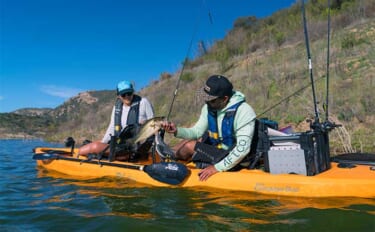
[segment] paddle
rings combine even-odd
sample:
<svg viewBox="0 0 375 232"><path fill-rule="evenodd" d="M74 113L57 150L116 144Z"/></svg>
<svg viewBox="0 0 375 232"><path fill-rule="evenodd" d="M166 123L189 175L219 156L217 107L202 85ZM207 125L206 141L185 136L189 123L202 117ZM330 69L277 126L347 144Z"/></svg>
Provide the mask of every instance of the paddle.
<svg viewBox="0 0 375 232"><path fill-rule="evenodd" d="M188 168L184 165L180 163L174 162L165 162L155 163L148 165L136 165L116 163L108 162L104 161L100 161L100 165L105 166L111 166L123 168L132 169L143 171L149 175L152 178L158 181L172 185L177 185L183 182L189 174ZM57 154L53 153L43 153L41 154L34 154L33 159L37 160L41 160L60 159L73 161L80 162L85 162L89 163L98 164L98 160L84 160L76 158L61 156Z"/></svg>
<svg viewBox="0 0 375 232"><path fill-rule="evenodd" d="M57 154L55 155L60 154L71 154L68 152L63 150L49 149L41 149L41 151L49 154Z"/></svg>

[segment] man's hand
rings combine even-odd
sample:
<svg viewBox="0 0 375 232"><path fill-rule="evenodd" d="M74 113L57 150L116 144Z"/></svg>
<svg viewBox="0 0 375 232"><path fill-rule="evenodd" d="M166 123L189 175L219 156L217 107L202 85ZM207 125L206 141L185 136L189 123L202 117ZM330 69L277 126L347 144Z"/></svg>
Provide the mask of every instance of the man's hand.
<svg viewBox="0 0 375 232"><path fill-rule="evenodd" d="M199 177L200 182L201 181L205 181L210 177L218 172L214 166L215 165L211 165L203 169L198 173Z"/></svg>
<svg viewBox="0 0 375 232"><path fill-rule="evenodd" d="M161 126L165 131L169 133L174 133L175 135L177 131L177 127L176 126L173 122L169 122L165 121L161 123Z"/></svg>

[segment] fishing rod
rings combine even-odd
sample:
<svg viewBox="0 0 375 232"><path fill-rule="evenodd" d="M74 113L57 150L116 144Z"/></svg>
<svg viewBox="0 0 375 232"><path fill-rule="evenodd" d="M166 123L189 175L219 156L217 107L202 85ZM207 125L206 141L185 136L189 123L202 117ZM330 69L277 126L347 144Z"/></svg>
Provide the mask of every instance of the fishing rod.
<svg viewBox="0 0 375 232"><path fill-rule="evenodd" d="M330 15L330 0L328 0L328 7L327 26L327 54L326 73L326 101L324 106L323 104L323 107L325 111L325 121L328 122L329 120L329 112L328 108L329 104L329 73L330 55Z"/></svg>
<svg viewBox="0 0 375 232"><path fill-rule="evenodd" d="M325 110L325 121L323 124L322 129L324 130L328 130L328 131L336 127L340 127L341 125L329 121L329 74L330 54L330 27L331 29L330 22L331 22L330 15L330 0L328 0L328 4L327 9L328 7L327 24L327 49L326 78L326 101L323 105L323 109Z"/></svg>
<svg viewBox="0 0 375 232"><path fill-rule="evenodd" d="M314 122L310 121L310 127L313 131L314 137L315 148L310 151L314 153L314 159L316 163L317 170L322 171L329 169L331 166L330 161L330 157L329 138L328 131L324 124L320 123L316 97L315 90L314 80L313 76L312 67L311 55L310 50L308 33L306 20L306 16L304 0L302 0L302 6L303 23L305 39L310 77L312 89L315 117ZM313 143L312 139L310 143Z"/></svg>
<svg viewBox="0 0 375 232"><path fill-rule="evenodd" d="M302 1L301 11L302 9L303 21L304 31L306 48L307 52L308 63L310 78L312 90L314 106L315 118L315 123L319 123L319 112L318 112L316 96L315 89L313 74L312 67L311 55L310 51L309 40L308 34L307 27L306 17L304 0L300 0Z"/></svg>
<svg viewBox="0 0 375 232"><path fill-rule="evenodd" d="M181 71L177 80L176 87L173 96L168 113L166 120L169 121L170 116L172 111L175 100L176 97L179 89L181 78L185 69L186 64L188 60L188 57L190 53L195 36L198 30L198 26L200 22L201 18L201 14L199 14L195 26L190 42L188 48L183 64ZM204 0L202 0L201 7L201 11L203 11ZM211 15L209 11L209 14L210 22L212 22Z"/></svg>

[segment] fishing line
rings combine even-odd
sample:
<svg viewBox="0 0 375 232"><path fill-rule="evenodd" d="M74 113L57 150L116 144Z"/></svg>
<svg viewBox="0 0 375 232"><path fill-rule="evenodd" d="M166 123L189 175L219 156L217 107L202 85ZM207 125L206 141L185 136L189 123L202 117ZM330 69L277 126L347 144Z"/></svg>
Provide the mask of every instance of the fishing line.
<svg viewBox="0 0 375 232"><path fill-rule="evenodd" d="M173 96L170 106L168 114L166 119L168 122L172 111L175 100L176 97L179 89L181 78L185 69L187 61L188 61L188 57L190 53L195 36L198 30L198 27L200 23L202 14L199 14L197 18L193 32L188 48L183 64L182 68L177 81L175 90ZM202 0L201 5L201 11L203 11L204 1L205 0Z"/></svg>
<svg viewBox="0 0 375 232"><path fill-rule="evenodd" d="M317 107L317 103L315 89L313 74L312 67L311 55L310 51L309 40L308 34L307 27L306 17L304 0L301 0L302 4L301 8L303 17L303 23L304 29L305 41L307 53L308 63L310 78L312 90L314 106L315 118L315 122L318 123L319 123L319 113Z"/></svg>
<svg viewBox="0 0 375 232"><path fill-rule="evenodd" d="M261 116L270 111L274 108L290 98L293 97L298 94L303 90L311 86L310 85L309 83L308 85L306 85L294 92L288 96L284 98L275 104L270 107L260 114L257 115L257 117ZM325 77L320 77L322 78L317 79L317 81L321 80Z"/></svg>

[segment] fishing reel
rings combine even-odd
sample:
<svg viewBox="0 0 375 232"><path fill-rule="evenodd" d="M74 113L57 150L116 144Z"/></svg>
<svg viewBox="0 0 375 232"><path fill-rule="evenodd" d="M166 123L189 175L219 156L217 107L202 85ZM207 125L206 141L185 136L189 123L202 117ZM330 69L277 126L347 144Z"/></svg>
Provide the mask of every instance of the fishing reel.
<svg viewBox="0 0 375 232"><path fill-rule="evenodd" d="M332 122L328 120L327 120L324 122L319 122L319 120L312 120L310 119L306 121L310 123L310 127L313 131L318 132L323 132L321 133L328 132L329 132L337 127L341 127L343 125L339 124L334 123L336 122Z"/></svg>

